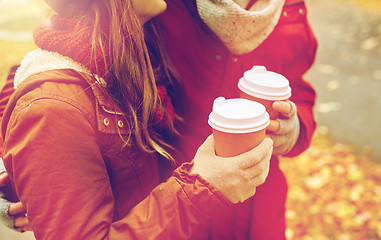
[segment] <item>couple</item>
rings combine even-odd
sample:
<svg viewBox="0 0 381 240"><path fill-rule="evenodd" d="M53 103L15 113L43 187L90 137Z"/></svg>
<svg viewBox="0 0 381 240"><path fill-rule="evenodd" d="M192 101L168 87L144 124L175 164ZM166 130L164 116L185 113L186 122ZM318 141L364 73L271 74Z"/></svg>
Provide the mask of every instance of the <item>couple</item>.
<svg viewBox="0 0 381 240"><path fill-rule="evenodd" d="M26 211L30 225L37 239L285 239L285 203L287 184L279 167L277 155L296 156L308 147L315 125L312 113L315 95L311 86L301 76L312 64L316 48L316 43L307 23L303 1L261 0L222 1L196 0L46 0L58 14L52 17L49 23L36 28L34 38L38 49L27 54L18 69L14 81L15 90L4 112L2 123L2 135L4 143L3 158L11 182ZM224 96L228 98L238 96L237 82L242 73L254 65L265 65L269 70L281 73L290 80L293 95L289 101L276 103L273 107L282 113L282 118L272 121L269 128L271 138L266 138L259 146L248 152L232 158L215 157L211 132L206 120L214 98Z"/></svg>

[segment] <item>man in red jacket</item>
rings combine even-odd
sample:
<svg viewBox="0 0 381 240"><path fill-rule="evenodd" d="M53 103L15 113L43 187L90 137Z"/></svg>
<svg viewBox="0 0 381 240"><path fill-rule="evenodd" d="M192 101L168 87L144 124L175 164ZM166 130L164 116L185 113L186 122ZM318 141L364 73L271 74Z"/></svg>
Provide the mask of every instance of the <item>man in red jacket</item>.
<svg viewBox="0 0 381 240"><path fill-rule="evenodd" d="M254 65L264 65L269 70L283 74L290 82L293 94L290 100L289 109L282 119L272 122L274 146L278 146L272 159L270 172L265 184L258 188L255 196L243 203L222 213L220 218L213 218L209 235L211 239L285 239L285 202L287 191L287 184L283 174L279 168L277 155L296 156L305 150L309 145L315 126L312 110L315 98L314 89L301 77L313 63L316 47L316 41L307 21L305 3L299 0L287 0L282 8L270 6L271 14L264 14L262 9L258 6L261 1L226 1L224 5L205 0L167 0L168 10L158 18L162 26L162 35L167 46L168 53L178 72L184 87L183 97L177 104L184 117L183 139L180 146L184 154L182 159L191 159L197 148L211 131L206 121L213 100L220 95L229 98L238 96L237 82L244 72ZM282 129L276 124L281 122Z"/></svg>
<svg viewBox="0 0 381 240"><path fill-rule="evenodd" d="M264 65L268 70L283 74L290 82L292 92L287 113L282 118L272 122L272 137L274 141L274 155L271 161L270 172L265 184L259 187L254 197L224 213L218 218L212 220L211 239L285 239L285 203L287 192L287 183L278 163L278 155L290 157L300 154L309 146L315 125L312 109L315 99L315 93L310 84L303 80L302 76L310 67L314 60L317 43L307 21L304 0L286 0L284 6L279 8L280 1L272 1L263 9L259 4L264 1L250 0L246 1L234 0L217 1L201 0L166 0L168 7L165 13L158 16L169 56L179 73L184 90L183 98L179 104L184 116L183 138L180 147L185 153L184 159L189 159L211 130L207 123L213 100L221 95L227 98L238 97L237 83L243 73L254 65ZM279 122L283 129L279 129Z"/></svg>

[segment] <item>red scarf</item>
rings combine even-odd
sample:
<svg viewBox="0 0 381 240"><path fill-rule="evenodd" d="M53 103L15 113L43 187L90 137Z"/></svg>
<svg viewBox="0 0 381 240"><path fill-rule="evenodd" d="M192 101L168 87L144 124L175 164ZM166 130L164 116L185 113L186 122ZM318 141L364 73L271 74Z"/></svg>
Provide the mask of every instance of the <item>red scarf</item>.
<svg viewBox="0 0 381 240"><path fill-rule="evenodd" d="M90 28L74 19L55 15L51 19L47 25L41 25L36 28L34 32L34 40L37 46L42 49L47 51L56 52L64 56L66 56L83 65L92 72L96 73L96 62L98 65L98 76L106 76L106 68L104 64L103 57L102 55L95 56L95 60L91 61L90 56L92 46L91 41L91 32ZM166 87L158 81L157 86L158 94L163 107L173 122L174 119L174 109L170 98L167 93ZM160 108L156 108L154 124L158 127L164 127L169 125L164 113ZM105 53L108 54L108 49L105 49ZM76 32L76 28L82 30ZM107 76L103 78L107 81ZM109 59L107 55L105 59ZM101 53L101 50L96 52Z"/></svg>

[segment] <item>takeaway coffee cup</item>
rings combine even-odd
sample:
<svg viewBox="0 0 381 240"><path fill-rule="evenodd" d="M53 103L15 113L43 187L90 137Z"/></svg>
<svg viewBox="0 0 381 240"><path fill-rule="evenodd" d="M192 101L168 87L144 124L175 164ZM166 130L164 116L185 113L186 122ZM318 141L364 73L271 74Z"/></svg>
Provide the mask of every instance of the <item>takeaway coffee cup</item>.
<svg viewBox="0 0 381 240"><path fill-rule="evenodd" d="M272 105L274 101L287 100L291 95L291 89L289 86L289 81L282 75L271 71L267 71L266 67L262 66L253 66L253 68L245 72L243 77L239 80L238 85L240 92L240 97L248 99L262 103L266 108L267 111L270 115L270 119L277 119L279 116L279 112L273 110Z"/></svg>
<svg viewBox="0 0 381 240"><path fill-rule="evenodd" d="M224 157L231 157L241 154L250 150L262 142L265 136L265 131L270 122L269 115L266 111L265 107L261 104L247 99L240 98L226 99L224 97L220 97L214 100L213 109L209 116L208 124L212 127L215 145L215 149L217 156Z"/></svg>

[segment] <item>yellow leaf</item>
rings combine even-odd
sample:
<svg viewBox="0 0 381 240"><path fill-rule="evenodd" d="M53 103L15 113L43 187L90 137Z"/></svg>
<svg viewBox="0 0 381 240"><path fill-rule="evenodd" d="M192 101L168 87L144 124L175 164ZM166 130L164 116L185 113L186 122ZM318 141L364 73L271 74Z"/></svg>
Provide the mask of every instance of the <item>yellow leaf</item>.
<svg viewBox="0 0 381 240"><path fill-rule="evenodd" d="M364 191L364 187L361 185L357 185L351 189L350 195L350 199L354 201L358 201L359 200L361 196Z"/></svg>

